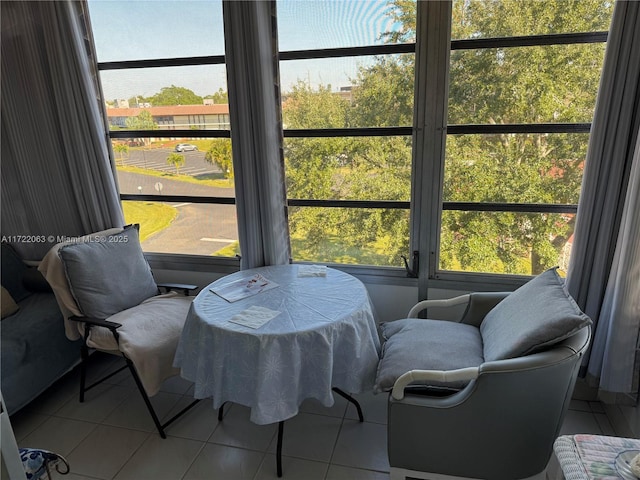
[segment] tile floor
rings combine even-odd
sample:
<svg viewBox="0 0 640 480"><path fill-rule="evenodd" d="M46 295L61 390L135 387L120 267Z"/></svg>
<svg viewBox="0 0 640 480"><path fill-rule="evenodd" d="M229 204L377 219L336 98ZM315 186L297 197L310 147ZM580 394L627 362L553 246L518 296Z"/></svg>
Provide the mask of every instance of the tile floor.
<svg viewBox="0 0 640 480"><path fill-rule="evenodd" d="M13 416L11 420L19 446L48 449L64 455L71 465L71 473L55 479L176 480L216 479L227 480L255 480L276 479L275 454L277 431L276 425L258 426L249 422L249 409L238 404L225 407L224 420L220 423L210 401L205 400L167 428L167 440L160 439L128 372L123 372L88 393L85 403L81 404L77 400L78 372L73 370L35 401ZM365 414L365 422L360 424L354 407L336 394L336 404L329 409L311 401L303 403L300 414L285 423L283 449L283 479L306 480L388 480L389 465L386 455L386 395L361 394L357 396ZM616 435L599 402L572 401L561 434L590 433ZM151 399L160 417L168 418L191 401L191 385L177 376L165 382L161 392ZM92 370L96 375L114 365L113 357L96 354L92 356Z"/></svg>

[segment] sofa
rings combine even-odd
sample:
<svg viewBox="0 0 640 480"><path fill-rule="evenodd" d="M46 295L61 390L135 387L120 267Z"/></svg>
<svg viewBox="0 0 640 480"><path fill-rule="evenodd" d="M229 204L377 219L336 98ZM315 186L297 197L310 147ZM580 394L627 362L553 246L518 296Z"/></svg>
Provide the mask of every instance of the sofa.
<svg viewBox="0 0 640 480"><path fill-rule="evenodd" d="M0 326L0 342L1 390L10 416L33 400L57 380L79 363L80 341L69 341L65 335L63 317L55 298L48 284L36 268L26 265L9 244L1 243L2 318Z"/></svg>

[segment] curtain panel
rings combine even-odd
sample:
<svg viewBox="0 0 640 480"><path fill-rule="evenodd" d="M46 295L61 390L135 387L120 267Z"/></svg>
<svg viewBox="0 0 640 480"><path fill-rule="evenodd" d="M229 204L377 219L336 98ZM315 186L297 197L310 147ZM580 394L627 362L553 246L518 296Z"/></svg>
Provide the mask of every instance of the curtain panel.
<svg viewBox="0 0 640 480"><path fill-rule="evenodd" d="M225 48L230 110L230 117L238 226L242 269L290 263L290 249L286 201L281 106L279 92L279 71L275 1L230 1L226 0L222 2L225 30Z"/></svg>
<svg viewBox="0 0 640 480"><path fill-rule="evenodd" d="M638 237L630 234L637 227L638 197L637 193L638 181L631 181L631 172L637 170L637 145L640 122L640 2L617 0L607 43L605 58L585 165L580 201L576 221L575 236L567 278L567 287L582 309L593 319L595 326L594 343L583 364L599 387L610 392L629 393L631 380L635 375L633 366L639 322L640 282L631 282L637 275L635 270L638 260Z"/></svg>
<svg viewBox="0 0 640 480"><path fill-rule="evenodd" d="M2 176L2 236L26 259L39 261L59 237L81 235L124 224L123 220L104 122L101 115L95 79L90 60L90 45L85 36L83 3L74 1L38 2L2 1L1 6L1 75L2 101L1 108Z"/></svg>

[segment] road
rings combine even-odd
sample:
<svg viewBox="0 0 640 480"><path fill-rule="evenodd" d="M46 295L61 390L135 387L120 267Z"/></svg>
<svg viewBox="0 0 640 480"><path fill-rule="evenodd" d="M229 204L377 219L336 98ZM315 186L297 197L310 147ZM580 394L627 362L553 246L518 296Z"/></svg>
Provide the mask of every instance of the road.
<svg viewBox="0 0 640 480"><path fill-rule="evenodd" d="M237 240L237 222L235 205L186 203L166 202L177 209L177 216L170 226L146 239L142 244L143 250L147 252L170 253L179 253L199 255L211 255L222 248ZM159 181L163 186L161 193L165 195L178 195L234 197L234 189L214 187L161 178L154 176L118 171L118 180L121 193L135 193L158 194L154 187ZM143 187L140 191L137 186Z"/></svg>

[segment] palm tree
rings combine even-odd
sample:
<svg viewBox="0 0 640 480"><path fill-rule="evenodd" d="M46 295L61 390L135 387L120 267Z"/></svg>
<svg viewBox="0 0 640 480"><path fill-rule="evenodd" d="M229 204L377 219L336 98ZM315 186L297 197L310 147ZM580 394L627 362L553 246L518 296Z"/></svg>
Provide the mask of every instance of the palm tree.
<svg viewBox="0 0 640 480"><path fill-rule="evenodd" d="M172 164L175 166L176 170L176 175L180 174L179 173L179 169L185 162L185 156L178 153L173 152L172 151L167 158L167 162L168 164Z"/></svg>
<svg viewBox="0 0 640 480"><path fill-rule="evenodd" d="M123 143L114 143L113 146L113 152L118 153L118 157L121 165L125 165L124 164L123 156L129 153L129 146Z"/></svg>

